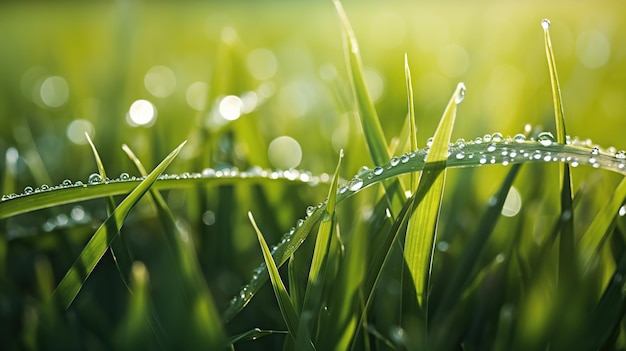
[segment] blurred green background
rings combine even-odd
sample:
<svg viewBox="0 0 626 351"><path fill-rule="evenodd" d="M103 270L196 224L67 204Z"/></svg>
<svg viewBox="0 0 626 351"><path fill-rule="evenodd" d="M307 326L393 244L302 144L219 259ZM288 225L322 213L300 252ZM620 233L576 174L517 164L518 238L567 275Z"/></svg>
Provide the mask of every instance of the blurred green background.
<svg viewBox="0 0 626 351"><path fill-rule="evenodd" d="M134 169L119 147L126 142L150 169L183 139L191 142L167 172L198 172L207 167L235 166L243 170L253 166L288 169L294 167L318 174L333 171L340 148L347 150L342 176L349 179L362 165L372 166L352 104L339 24L332 1L163 2L3 2L0 6L0 174L3 194L23 191L24 187L60 183L65 179L85 181L97 169L83 134L88 131L97 146L108 173L114 176ZM400 135L407 114L404 57L407 53L413 79L420 146L432 134L448 100L459 80L469 88L460 110L452 138L472 138L496 131L509 136L523 131L525 124L540 125L553 131L553 107L540 20L549 17L569 134L589 138L601 145L625 149L624 132L626 109L626 30L622 14L626 6L616 1L577 2L511 1L344 1L359 42L370 88L388 141ZM175 212L186 213L188 222L201 221L197 234L232 232L231 239L198 239L200 260L220 310L262 259L245 215L246 211L260 208L251 195L236 189L222 188L202 204L190 203L184 192L170 192L167 199ZM58 213L40 212L2 222L7 239L6 270L13 290L2 297L3 314L28 325L28 307L9 305L18 300L26 306L32 303L10 294L37 295L34 274L40 253L48 253L57 283L104 214L101 202L59 209L65 220L84 220L85 227L70 230L70 242L41 234L62 226ZM269 186L268 201L276 210L258 221L268 229L270 243L304 214L305 206L322 201L326 191L315 188L275 189ZM78 303L119 319L126 294L110 261L104 262L79 298ZM149 242L152 226L141 211L134 218L134 244L143 248L137 257L150 263L160 242ZM470 183L481 201L494 190L492 181ZM273 316L280 324L277 309L273 305L254 307ZM110 311L96 303L104 299L112 299ZM469 173L450 172L449 182ZM240 320L233 328L240 331L250 327ZM157 290L167 285L155 278ZM269 289L263 301L273 301ZM201 209L199 214L190 214L193 207ZM93 321L95 331L103 321ZM16 169L6 168L14 161Z"/></svg>

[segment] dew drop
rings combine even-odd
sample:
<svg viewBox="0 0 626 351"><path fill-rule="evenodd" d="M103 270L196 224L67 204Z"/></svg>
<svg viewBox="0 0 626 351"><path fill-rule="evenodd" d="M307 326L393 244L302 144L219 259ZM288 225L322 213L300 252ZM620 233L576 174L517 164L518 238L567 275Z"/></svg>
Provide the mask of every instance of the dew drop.
<svg viewBox="0 0 626 351"><path fill-rule="evenodd" d="M373 174L379 176L377 175L381 175L384 171L384 168L382 167L376 167L375 169L374 167Z"/></svg>
<svg viewBox="0 0 626 351"><path fill-rule="evenodd" d="M455 142L457 148L461 149L465 147L466 143L466 141L462 138L461 138L457 140L456 143Z"/></svg>
<svg viewBox="0 0 626 351"><path fill-rule="evenodd" d="M103 180L100 174L96 173L94 173L89 176L88 181L89 184L93 185L101 183Z"/></svg>
<svg viewBox="0 0 626 351"><path fill-rule="evenodd" d="M599 155L600 151L601 150L597 147L593 147L591 151L591 154L594 155Z"/></svg>
<svg viewBox="0 0 626 351"><path fill-rule="evenodd" d="M433 137L429 137L427 140L426 145L427 147L431 147L434 139Z"/></svg>
<svg viewBox="0 0 626 351"><path fill-rule="evenodd" d="M465 153L461 151L457 153L455 157L457 158L455 159L464 159L465 157Z"/></svg>
<svg viewBox="0 0 626 351"><path fill-rule="evenodd" d="M126 181L130 180L130 178L129 174L124 172L120 174L119 179L122 181Z"/></svg>
<svg viewBox="0 0 626 351"><path fill-rule="evenodd" d="M487 161L486 157L481 157L479 161L480 164L485 164Z"/></svg>
<svg viewBox="0 0 626 351"><path fill-rule="evenodd" d="M32 187L28 186L27 185L24 189L24 194L28 195L29 194L33 193L33 191L34 191Z"/></svg>
<svg viewBox="0 0 626 351"><path fill-rule="evenodd" d="M489 134L485 134L483 137L483 142L488 143L486 142L491 142L491 135Z"/></svg>
<svg viewBox="0 0 626 351"><path fill-rule="evenodd" d="M346 186L341 186L340 188L339 186L338 193L341 194L345 193L348 189L348 187Z"/></svg>
<svg viewBox="0 0 626 351"><path fill-rule="evenodd" d="M307 216L311 216L314 212L315 211L315 207L313 206L308 206L306 210L306 212Z"/></svg>
<svg viewBox="0 0 626 351"><path fill-rule="evenodd" d="M40 191L47 191L51 188L46 184L42 184L39 188Z"/></svg>
<svg viewBox="0 0 626 351"><path fill-rule="evenodd" d="M363 185L363 180L359 178L353 178L349 183L349 185L348 186L351 191L356 191L360 189Z"/></svg>
<svg viewBox="0 0 626 351"><path fill-rule="evenodd" d="M622 217L626 215L626 206L622 206L620 207L618 212L619 216L623 216Z"/></svg>
<svg viewBox="0 0 626 351"><path fill-rule="evenodd" d="M548 146L553 145L551 144L555 142L554 136L549 132L542 132L538 134L537 139L541 145L546 146Z"/></svg>
<svg viewBox="0 0 626 351"><path fill-rule="evenodd" d="M474 143L477 144L481 144L483 141L482 137L477 137L474 139Z"/></svg>
<svg viewBox="0 0 626 351"><path fill-rule="evenodd" d="M410 158L408 154L405 154L401 156L400 159L402 163L406 163L408 162Z"/></svg>
<svg viewBox="0 0 626 351"><path fill-rule="evenodd" d="M618 151L615 155L616 158L619 159L626 159L626 151L622 150Z"/></svg>
<svg viewBox="0 0 626 351"><path fill-rule="evenodd" d="M524 134L516 134L513 138L514 141L518 143L521 143L526 141L526 138Z"/></svg>
<svg viewBox="0 0 626 351"><path fill-rule="evenodd" d="M497 132L492 134L491 138L493 142L499 142L503 141L503 135L501 133Z"/></svg>
<svg viewBox="0 0 626 351"><path fill-rule="evenodd" d="M541 25L544 30L548 30L549 29L551 24L549 19L544 19L541 21Z"/></svg>
<svg viewBox="0 0 626 351"><path fill-rule="evenodd" d="M399 164L400 160L397 156L395 156L390 159L390 165L393 167L397 166Z"/></svg>
<svg viewBox="0 0 626 351"><path fill-rule="evenodd" d="M486 149L488 152L492 152L496 150L496 145L497 144L491 143L487 146L487 149Z"/></svg>
<svg viewBox="0 0 626 351"><path fill-rule="evenodd" d="M66 179L62 181L61 185L64 187L69 187L73 185L72 181L70 179Z"/></svg>
<svg viewBox="0 0 626 351"><path fill-rule="evenodd" d="M458 93L455 99L455 103L458 104L460 104L464 99L466 92L466 88L464 84L465 83L460 82L457 86L457 89Z"/></svg>
<svg viewBox="0 0 626 351"><path fill-rule="evenodd" d="M10 199L9 195L3 194L5 195L2 195L1 201L6 201Z"/></svg>

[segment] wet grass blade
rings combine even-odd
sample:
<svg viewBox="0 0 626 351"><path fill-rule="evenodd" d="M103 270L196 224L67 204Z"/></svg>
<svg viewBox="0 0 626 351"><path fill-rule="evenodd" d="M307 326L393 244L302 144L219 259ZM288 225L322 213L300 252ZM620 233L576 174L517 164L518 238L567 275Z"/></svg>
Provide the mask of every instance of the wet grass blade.
<svg viewBox="0 0 626 351"><path fill-rule="evenodd" d="M382 129L378 115L375 109L374 104L366 85L365 76L358 43L349 20L341 3L339 0L333 0L345 35L346 57L349 77L357 106L358 113L369 152L375 165L381 165L387 162L390 156L385 136ZM393 211L401 208L402 204L405 199L404 192L400 183L397 179L383 183L385 192Z"/></svg>
<svg viewBox="0 0 626 351"><path fill-rule="evenodd" d="M276 264L268 246L251 213L252 212L248 212L248 216L254 228L261 247L265 263L267 265L272 286L274 290L279 306L282 315L288 329L291 337L295 339L297 335L298 331L299 318L280 276L277 265Z"/></svg>
<svg viewBox="0 0 626 351"><path fill-rule="evenodd" d="M439 212L444 189L446 161L448 157L448 147L456 115L456 107L463 99L465 92L464 83L459 83L444 112L433 138L429 153L426 157L424 169L421 174L415 197L423 199L419 203L414 214L416 224L406 236L404 251L408 270L414 284L419 306L425 311L428 305L428 287Z"/></svg>
<svg viewBox="0 0 626 351"><path fill-rule="evenodd" d="M122 280L127 289L131 291L130 285L126 277L127 272L130 272L131 264L133 260L124 236L113 226L107 227L107 237L111 237L110 251ZM96 147L88 133L85 133L85 137L90 146L100 175L103 180L108 179L104 166ZM107 217L115 210L116 205L112 196L108 196L106 200L107 208ZM119 239L115 239L119 233Z"/></svg>
<svg viewBox="0 0 626 351"><path fill-rule="evenodd" d="M574 217L572 197L572 187L571 172L569 164L564 163L559 165L561 210L561 218L563 222L561 230L559 245L559 280L565 280L566 285L571 284L577 275L574 241ZM566 135L563 106L559 81L549 32L550 20L544 19L541 24L544 31L544 38L546 55L550 74L553 102L555 114L556 134L556 141L562 144L566 144Z"/></svg>
<svg viewBox="0 0 626 351"><path fill-rule="evenodd" d="M313 334L307 321L318 320L319 309L326 272L329 251L333 229L338 186L339 172L343 156L343 150L341 150L335 172L328 193L328 200L325 209L319 209L324 211L319 227L305 293L302 312L300 318L300 327L309 329L309 334ZM296 343L296 350L301 350L307 348L311 341L300 337L303 334L299 334Z"/></svg>
<svg viewBox="0 0 626 351"><path fill-rule="evenodd" d="M225 343L226 346L231 346L236 343L244 341L255 340L268 336L278 334L287 334L287 331L277 330L264 330L259 328L256 328L240 334L235 335L227 339Z"/></svg>
<svg viewBox="0 0 626 351"><path fill-rule="evenodd" d="M147 192L158 177L169 165L179 153L185 143L183 142L164 159L120 204L94 234L85 247L78 258L66 274L53 293L52 300L49 305L57 301L65 308L68 308L80 290L83 284L95 267L109 246L113 238L107 237L107 227L112 224L119 230L130 211L133 207L143 196Z"/></svg>
<svg viewBox="0 0 626 351"><path fill-rule="evenodd" d="M172 256L176 272L183 288L182 292L191 303L191 311L196 320L195 326L192 331L203 338L208 337L203 341L217 346L223 337L221 328L213 327L219 324L220 318L206 283L199 263L196 257L196 251L192 241L188 239L190 235L177 224L174 216L166 202L158 190L150 188L150 196L157 209ZM144 177L147 173L146 168L126 144L121 147Z"/></svg>

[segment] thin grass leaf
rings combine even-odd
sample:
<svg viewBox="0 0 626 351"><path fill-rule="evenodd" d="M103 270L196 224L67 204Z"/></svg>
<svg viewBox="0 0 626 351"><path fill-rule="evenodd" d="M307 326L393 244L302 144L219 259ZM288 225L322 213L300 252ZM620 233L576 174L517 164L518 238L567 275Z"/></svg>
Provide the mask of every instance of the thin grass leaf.
<svg viewBox="0 0 626 351"><path fill-rule="evenodd" d="M192 240L186 240L182 238L189 238L189 233L178 225L173 214L159 191L151 187L150 196L157 209L173 259L175 270L183 288L183 293L191 302L191 311L196 318L196 322L191 330L196 336L209 337L205 341L210 344L217 345L223 337L221 328L215 328L220 319L214 304L212 297L204 279L202 271L196 257L196 253ZM142 163L127 145L123 145L122 148L143 176L146 176L146 170Z"/></svg>
<svg viewBox="0 0 626 351"><path fill-rule="evenodd" d="M343 150L341 150L334 175L329 189L327 202L318 231L312 260L305 293L302 312L300 316L300 326L307 329L309 336L311 333L310 326L307 321L318 320L319 308L325 278L332 232L334 223L335 208L337 197L337 193L339 174L342 160L344 156ZM296 340L295 349L300 350L308 348L311 342L305 338L303 334L299 333Z"/></svg>
<svg viewBox="0 0 626 351"><path fill-rule="evenodd" d="M426 311L428 304L428 290L437 225L445 178L445 169L448 156L448 147L456 115L456 107L463 99L465 92L464 83L459 83L444 112L433 138L429 153L426 157L426 163L420 177L419 184L416 192L417 198L424 198L417 206L414 216L416 217L416 224L406 236L404 250L407 266L415 288L419 306Z"/></svg>
<svg viewBox="0 0 626 351"><path fill-rule="evenodd" d="M236 343L244 341L255 340L268 336L278 334L287 334L287 331L277 330L264 330L259 328L256 328L240 334L238 334L228 338L225 343L225 347L231 346Z"/></svg>
<svg viewBox="0 0 626 351"><path fill-rule="evenodd" d="M124 236L123 237L116 227L111 226L107 228L107 237L111 237L110 251L123 283L130 292L131 290L130 285L126 276L127 272L130 272L131 263L133 260ZM103 180L108 179L105 169L99 154L93 142L88 133L85 133L85 137L90 146L100 175ZM107 196L107 217L115 210L116 205L112 196ZM115 237L119 234L120 238L116 241Z"/></svg>
<svg viewBox="0 0 626 351"><path fill-rule="evenodd" d="M183 142L164 159L120 204L94 234L83 250L80 255L54 291L51 302L47 305L49 306L57 300L64 308L68 308L80 290L83 284L95 267L109 246L112 238L106 236L108 226L112 223L119 229L132 208L143 196L157 179L160 174L165 170L178 154L186 142Z"/></svg>
<svg viewBox="0 0 626 351"><path fill-rule="evenodd" d="M574 225L572 195L572 185L571 172L569 164L564 163L559 165L560 184L561 192L561 215L563 223L561 230L559 245L559 272L560 280L566 280L566 285L565 289L570 289L577 274L574 243ZM549 68L555 117L556 133L556 141L562 144L566 144L566 133L563 106L560 87L549 31L550 21L546 19L541 22L544 33L545 50Z"/></svg>
<svg viewBox="0 0 626 351"><path fill-rule="evenodd" d="M367 87L358 43L350 22L340 1L338 0L333 0L345 37L345 53L347 64L349 77L357 106L357 110L370 155L375 165L381 165L388 161L390 156L385 136L381 126L380 121ZM383 183L386 195L393 210L400 208L405 199L403 190L399 181L396 180Z"/></svg>
<svg viewBox="0 0 626 351"><path fill-rule="evenodd" d="M622 205L626 197L626 177L618 185L608 201L603 207L595 216L592 222L582 236L578 244L581 249L582 262L581 267L586 272L592 265L593 260L597 258L602 242L603 244L609 234Z"/></svg>
<svg viewBox="0 0 626 351"><path fill-rule="evenodd" d="M271 281L279 306L282 315L288 329L291 337L295 339L297 335L298 331L299 318L292 304L289 296L278 271L278 268L263 236L257 225L251 212L248 212L249 219L254 228L261 247L265 263L267 265Z"/></svg>

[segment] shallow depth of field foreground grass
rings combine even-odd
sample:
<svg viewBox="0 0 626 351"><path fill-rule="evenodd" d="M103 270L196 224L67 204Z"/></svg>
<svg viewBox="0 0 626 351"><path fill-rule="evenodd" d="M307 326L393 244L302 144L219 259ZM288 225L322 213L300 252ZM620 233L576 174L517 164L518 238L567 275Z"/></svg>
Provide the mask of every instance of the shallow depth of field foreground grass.
<svg viewBox="0 0 626 351"><path fill-rule="evenodd" d="M626 113L626 26L619 15L624 9L610 1L585 4L527 2L522 5L509 3L347 2L332 2L154 3L123 1L88 4L1 4L0 13L0 350L109 350L113 349L304 350L626 350L626 205L624 117Z"/></svg>

